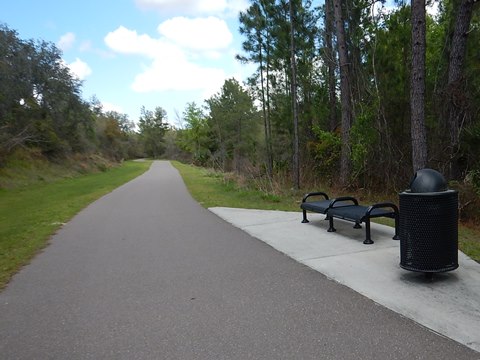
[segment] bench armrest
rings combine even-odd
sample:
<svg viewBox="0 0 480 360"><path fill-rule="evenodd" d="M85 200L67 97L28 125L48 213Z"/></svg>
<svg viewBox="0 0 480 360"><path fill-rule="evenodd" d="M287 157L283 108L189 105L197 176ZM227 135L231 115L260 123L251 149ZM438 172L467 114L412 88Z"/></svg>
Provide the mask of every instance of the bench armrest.
<svg viewBox="0 0 480 360"><path fill-rule="evenodd" d="M358 205L358 201L356 198L348 196L343 196L345 197L340 197L333 199L329 205L330 208L333 207L334 204L338 202L352 201L354 205Z"/></svg>
<svg viewBox="0 0 480 360"><path fill-rule="evenodd" d="M302 203L306 202L307 198L311 197L312 196L322 196L326 199L324 200L329 200L329 198L327 194L323 192L310 192L312 193L308 193L303 197L302 202Z"/></svg>
<svg viewBox="0 0 480 360"><path fill-rule="evenodd" d="M377 208L391 208L397 217L399 213L398 207L394 204L389 202L381 202L383 203L379 203L369 206L366 212L366 216L369 218L372 211Z"/></svg>

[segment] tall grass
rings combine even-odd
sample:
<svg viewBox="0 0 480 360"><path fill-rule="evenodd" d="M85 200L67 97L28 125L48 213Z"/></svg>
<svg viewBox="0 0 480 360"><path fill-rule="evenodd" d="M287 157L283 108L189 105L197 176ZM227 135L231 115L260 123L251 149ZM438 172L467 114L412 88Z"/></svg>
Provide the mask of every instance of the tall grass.
<svg viewBox="0 0 480 360"><path fill-rule="evenodd" d="M105 171L117 165L98 155L92 154L73 154L56 160L48 159L37 149L28 149L20 148L5 158L0 158L0 189L11 189L28 186L34 186L40 183L49 183L57 181L61 179L77 177L86 174L94 172Z"/></svg>
<svg viewBox="0 0 480 360"><path fill-rule="evenodd" d="M48 183L40 183L10 190L0 190L0 288L4 287L14 273L22 266L29 262L34 255L47 244L49 238L61 225L69 220L85 206L123 184L140 175L148 169L152 162L128 162L106 171Z"/></svg>
<svg viewBox="0 0 480 360"><path fill-rule="evenodd" d="M298 210L299 205L298 192L291 191L291 195L280 194L279 192L272 192L259 190L256 186L241 178L231 174L227 174L208 169L187 165L174 161L172 163L179 171L187 187L194 198L205 207L214 207L218 206L244 208L250 209L259 208L269 210Z"/></svg>

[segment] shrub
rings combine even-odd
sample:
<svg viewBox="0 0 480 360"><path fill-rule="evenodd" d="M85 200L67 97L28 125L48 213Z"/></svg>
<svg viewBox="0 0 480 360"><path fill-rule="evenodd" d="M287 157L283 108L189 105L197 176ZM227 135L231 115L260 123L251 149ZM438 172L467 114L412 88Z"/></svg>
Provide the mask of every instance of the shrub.
<svg viewBox="0 0 480 360"><path fill-rule="evenodd" d="M311 142L307 145L315 161L315 169L323 179L330 181L336 173L341 153L341 138L335 133L324 131L317 127L314 127L314 131L318 139L316 142Z"/></svg>

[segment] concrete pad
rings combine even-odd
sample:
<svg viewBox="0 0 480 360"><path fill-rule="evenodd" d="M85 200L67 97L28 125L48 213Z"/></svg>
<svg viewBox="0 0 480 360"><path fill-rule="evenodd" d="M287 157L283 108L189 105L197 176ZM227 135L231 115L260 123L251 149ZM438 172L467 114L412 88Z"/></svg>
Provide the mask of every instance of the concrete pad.
<svg viewBox="0 0 480 360"><path fill-rule="evenodd" d="M310 224L301 224L301 213L295 212L267 211L217 207L209 209L228 222L267 243L278 250L300 261L349 253L369 251L387 247L398 246L398 241L392 240L394 233L391 227L376 224L372 224L371 230L372 238L376 243L372 245L364 245L365 229L353 229L353 223L335 220L335 225L337 232L331 233L327 232L329 222L324 220L325 216L320 214L309 214Z"/></svg>
<svg viewBox="0 0 480 360"><path fill-rule="evenodd" d="M323 220L325 216L318 214L309 214L310 224L301 224L302 212L290 212L238 209L217 207L209 209L220 217L296 260L338 282L347 286L378 303L439 333L457 341L475 350L480 352L480 265L459 251L459 269L447 273L435 274L432 280L427 280L424 274L406 271L399 266L400 258L399 241L392 240L394 233L393 228L386 226L372 223L372 238L376 244L364 246L365 230L353 229L351 223L335 219L336 233L327 233L328 222Z"/></svg>

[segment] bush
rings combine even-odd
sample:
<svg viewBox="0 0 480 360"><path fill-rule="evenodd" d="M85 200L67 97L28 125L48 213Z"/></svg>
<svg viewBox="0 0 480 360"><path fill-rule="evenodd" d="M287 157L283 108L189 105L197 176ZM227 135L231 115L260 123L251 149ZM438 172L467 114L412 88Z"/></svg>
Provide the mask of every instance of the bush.
<svg viewBox="0 0 480 360"><path fill-rule="evenodd" d="M458 191L459 193L459 217L462 222L467 222L480 223L480 171L476 170L468 173L463 182L454 181L450 182L449 187Z"/></svg>
<svg viewBox="0 0 480 360"><path fill-rule="evenodd" d="M318 139L316 142L311 142L307 145L315 161L315 169L323 179L331 181L333 176L336 175L341 153L341 139L337 134L326 131L324 131L315 126L314 131Z"/></svg>
<svg viewBox="0 0 480 360"><path fill-rule="evenodd" d="M374 116L369 111L365 111L357 117L351 129L351 143L352 151L351 155L353 170L359 175L368 170L368 163L375 151L375 148L378 142L378 134L373 125Z"/></svg>

